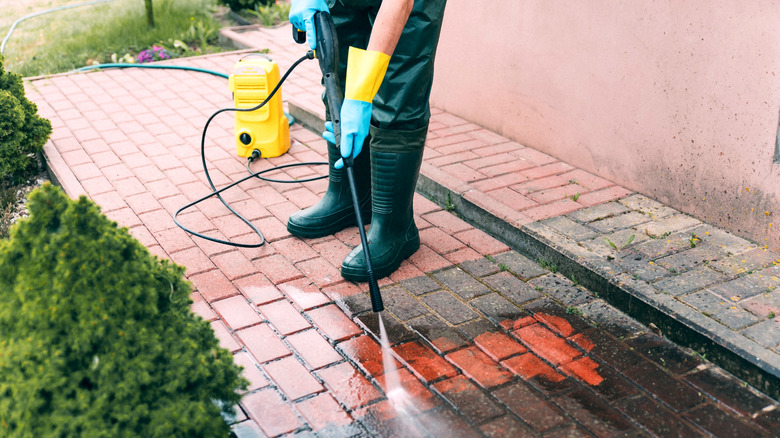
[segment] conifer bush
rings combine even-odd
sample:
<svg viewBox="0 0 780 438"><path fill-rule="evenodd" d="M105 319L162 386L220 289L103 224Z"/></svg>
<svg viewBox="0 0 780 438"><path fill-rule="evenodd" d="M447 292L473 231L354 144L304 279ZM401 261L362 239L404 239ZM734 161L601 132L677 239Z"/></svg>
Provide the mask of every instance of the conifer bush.
<svg viewBox="0 0 780 438"><path fill-rule="evenodd" d="M28 177L37 172L37 160L35 154L41 151L52 130L50 122L46 119L37 116L37 106L25 97L21 76L4 70L3 58L0 54L0 176L10 179L10 184L18 184Z"/></svg>
<svg viewBox="0 0 780 438"><path fill-rule="evenodd" d="M226 413L240 400L237 391L247 386L229 352L221 348L209 324L191 311L190 286L183 278L183 268L154 256L127 232L101 214L98 207L85 197L73 202L58 188L47 183L29 196L29 216L12 227L10 239L0 241L0 436L157 437L223 437L231 433L220 413Z"/></svg>

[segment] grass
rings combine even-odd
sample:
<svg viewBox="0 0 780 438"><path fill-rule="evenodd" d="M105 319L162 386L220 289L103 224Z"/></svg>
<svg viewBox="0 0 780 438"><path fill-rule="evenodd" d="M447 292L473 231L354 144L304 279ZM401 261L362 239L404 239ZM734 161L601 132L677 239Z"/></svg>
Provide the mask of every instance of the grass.
<svg viewBox="0 0 780 438"><path fill-rule="evenodd" d="M120 59L126 54L133 56L155 44L164 46L175 55L174 45L177 40L185 42L186 46L179 44L178 55L188 55L221 51L216 45L220 26L213 16L216 6L216 0L154 0L155 28L148 28L143 1L137 0L115 0L108 3L87 6L54 12L23 21L17 27L5 49L6 69L19 73L26 77L68 71L94 63L112 62L113 53ZM13 21L27 14L54 7L84 2L68 0L32 0L29 4L12 6L9 14L5 8L0 28L4 38Z"/></svg>
<svg viewBox="0 0 780 438"><path fill-rule="evenodd" d="M27 0L23 1L5 1L1 2L4 14L0 14L0 32L4 38L12 24L15 21L23 16L46 9L59 6L82 3L85 0Z"/></svg>
<svg viewBox="0 0 780 438"><path fill-rule="evenodd" d="M449 191L448 191L446 195L445 203L444 207L445 211L452 211L456 208L455 207L451 200L451 195Z"/></svg>
<svg viewBox="0 0 780 438"><path fill-rule="evenodd" d="M634 240L635 236L635 235L631 234L633 235L629 236L627 240L619 247L614 243L607 237L605 237L605 241L614 249L619 251L620 250L621 250L628 245Z"/></svg>
<svg viewBox="0 0 780 438"><path fill-rule="evenodd" d="M553 274L557 272L557 266L548 261L544 259L540 259L539 262L540 266L545 269L549 270Z"/></svg>

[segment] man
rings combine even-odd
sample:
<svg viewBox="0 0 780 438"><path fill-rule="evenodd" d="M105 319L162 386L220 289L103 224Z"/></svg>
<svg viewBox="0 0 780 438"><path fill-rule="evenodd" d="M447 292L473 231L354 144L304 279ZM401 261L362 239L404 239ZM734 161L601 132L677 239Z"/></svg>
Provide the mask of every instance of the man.
<svg viewBox="0 0 780 438"><path fill-rule="evenodd" d="M414 222L412 200L422 160L430 113L429 99L433 77L434 60L446 0L300 0L291 0L290 22L298 29L305 30L310 47L316 50L316 38L312 15L319 11L329 12L335 22L339 45L339 81L345 85L345 98L341 110L341 143L338 147L331 131L327 132L329 163L329 186L323 198L315 205L290 216L287 227L292 234L301 237L317 237L327 235L356 224L355 215L347 179L342 176L343 157L354 156L354 172L364 220L372 222L367 235L374 272L378 279L389 275L420 247L419 232ZM358 246L342 261L341 272L345 279L357 282L369 280L362 246ZM330 119L330 108L326 108Z"/></svg>

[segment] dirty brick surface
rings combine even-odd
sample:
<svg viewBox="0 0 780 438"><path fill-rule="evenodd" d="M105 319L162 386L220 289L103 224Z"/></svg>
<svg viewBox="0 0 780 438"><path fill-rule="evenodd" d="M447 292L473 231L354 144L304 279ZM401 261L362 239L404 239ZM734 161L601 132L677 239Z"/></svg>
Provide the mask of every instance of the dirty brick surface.
<svg viewBox="0 0 780 438"><path fill-rule="evenodd" d="M527 233L553 244L559 254L576 262L590 272L610 279L629 296L637 298L655 309L662 309L668 321L680 322L688 329L705 334L730 352L749 362L755 371L747 372L764 384L764 388L776 397L780 392L780 318L776 318L780 308L780 254L767 248L747 241L683 214L638 194L634 194L611 202L526 225Z"/></svg>
<svg viewBox="0 0 780 438"><path fill-rule="evenodd" d="M261 229L268 243L257 249L234 248L191 237L175 225L171 215L183 205L208 193L200 157L200 130L211 112L232 105L225 79L191 72L127 69L39 78L26 83L31 97L55 128L44 153L57 178L71 196L86 194L153 253L185 266L193 287L193 311L210 322L223 347L231 351L251 384L230 421L238 437L267 436L771 436L780 430L778 403L689 350L684 350L608 304L599 290L589 291L560 274L552 263L527 258L423 196L415 195L415 219L421 230L422 248L388 278L380 280L387 309L383 314L401 384L412 403L400 409L393 405L378 338L379 319L371 311L365 286L344 281L337 270L342 258L360 241L355 227L318 239L296 239L285 230L288 214L314 203L327 187L325 181L285 184L251 180L225 193L225 198ZM529 224L531 233L555 235L563 249L590 255L592 264L602 261L628 282L639 282L771 351L776 348L776 255L703 225L576 168L439 111L434 112L423 174L456 187L457 181L479 189L468 199L514 224ZM221 187L248 174L243 160L235 157L231 116L216 119L205 148L212 178ZM214 200L180 214L181 223L210 236L252 243L259 238ZM292 128L293 146L288 154L256 163L256 167L322 160L326 144L317 135L297 125ZM300 107L318 108L320 87L315 63L308 62L284 86L285 99ZM301 53L289 43L289 28L244 33L259 47L268 47L283 70ZM174 62L227 72L244 53L228 53ZM322 167L288 168L272 176L281 179L301 179L326 172ZM641 230L651 209L667 228ZM758 274L764 280L758 285L745 279Z"/></svg>

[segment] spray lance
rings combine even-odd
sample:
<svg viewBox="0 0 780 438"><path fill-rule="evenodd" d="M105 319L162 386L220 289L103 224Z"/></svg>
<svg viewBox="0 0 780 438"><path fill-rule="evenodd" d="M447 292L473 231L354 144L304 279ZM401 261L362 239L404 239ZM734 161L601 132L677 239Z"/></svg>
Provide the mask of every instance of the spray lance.
<svg viewBox="0 0 780 438"><path fill-rule="evenodd" d="M340 144L340 111L343 100L343 92L338 77L338 43L334 21L328 12L317 12L313 19L317 37L316 54L323 77L326 91L326 97L330 111L336 145ZM384 308L378 284L374 273L367 239L361 214L359 201L357 193L353 167L353 156L343 157L344 165L343 169L346 173L348 180L362 246L366 262L372 309L376 313L381 312ZM306 33L293 27L293 37L298 44L305 43Z"/></svg>

